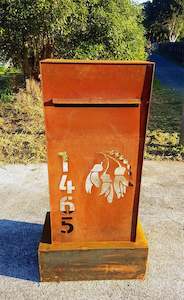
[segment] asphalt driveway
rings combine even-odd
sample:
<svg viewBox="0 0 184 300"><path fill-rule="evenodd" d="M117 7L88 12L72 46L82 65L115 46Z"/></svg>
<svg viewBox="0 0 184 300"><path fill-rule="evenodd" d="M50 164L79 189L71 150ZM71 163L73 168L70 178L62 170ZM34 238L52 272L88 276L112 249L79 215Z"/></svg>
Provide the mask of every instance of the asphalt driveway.
<svg viewBox="0 0 184 300"><path fill-rule="evenodd" d="M167 162L145 161L144 166L141 195L140 216L149 241L149 264L145 281L100 281L45 283L39 283L39 276L37 258L37 248L40 238L45 215L49 208L47 176L47 164L35 165L9 165L0 167L0 262L0 300L19 299L32 300L36 299L53 300L61 299L74 300L106 300L110 299L117 300L141 300L145 299L158 300L173 300L184 299L184 277L183 273L184 251L184 224L183 220L184 202L184 191L183 187L184 177L184 164L180 162Z"/></svg>
<svg viewBox="0 0 184 300"><path fill-rule="evenodd" d="M150 57L150 61L154 61L156 64L156 76L161 83L162 84L172 89L184 94L184 67L165 57L158 54L152 54Z"/></svg>

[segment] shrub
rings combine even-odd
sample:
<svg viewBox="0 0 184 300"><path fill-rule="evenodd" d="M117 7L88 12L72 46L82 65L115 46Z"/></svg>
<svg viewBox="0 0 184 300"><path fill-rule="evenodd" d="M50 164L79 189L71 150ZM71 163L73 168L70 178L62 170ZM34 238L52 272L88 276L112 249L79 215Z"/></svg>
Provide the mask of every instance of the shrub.
<svg viewBox="0 0 184 300"><path fill-rule="evenodd" d="M25 76L38 78L39 70L39 61L44 58L56 56L65 58L108 59L145 59L145 54L144 47L145 43L141 8L130 0L57 0L39 0L35 1L29 0L25 1L15 0L4 0L0 2L0 48L5 60L11 60L15 66L21 67Z"/></svg>

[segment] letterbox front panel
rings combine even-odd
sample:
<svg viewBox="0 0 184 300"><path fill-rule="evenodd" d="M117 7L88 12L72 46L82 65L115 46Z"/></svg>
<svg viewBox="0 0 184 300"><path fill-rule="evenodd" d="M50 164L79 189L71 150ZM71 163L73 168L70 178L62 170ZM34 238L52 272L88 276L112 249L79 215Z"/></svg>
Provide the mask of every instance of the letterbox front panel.
<svg viewBox="0 0 184 300"><path fill-rule="evenodd" d="M49 130L47 134L48 140L48 155L51 201L51 211L53 215L54 224L53 241L97 241L130 240L132 215L137 169L137 164L138 152L139 138L139 130L140 118L139 107L125 107L79 108L73 107L61 108L46 107L46 123ZM61 207L65 196L73 196L70 200L72 213L68 214L62 213L62 217L73 217L65 220L73 225L73 231L69 234L61 233L62 228L64 232L68 227L62 225L59 211L66 211L65 206ZM68 168L67 172L63 172L63 156L57 155L62 152L67 156ZM73 188L72 192L67 193L67 180L71 180ZM66 180L63 179L63 189L59 187L63 176L67 176ZM120 170L120 174L115 175L115 171ZM98 171L92 171L95 165ZM105 174L108 179L103 181ZM115 189L115 184L117 180L117 189Z"/></svg>
<svg viewBox="0 0 184 300"><path fill-rule="evenodd" d="M84 71L84 63L71 63L67 64L43 61L42 72L42 83L45 106L45 117L48 152L49 185L50 191L51 223L52 242L75 242L126 241L132 240L132 232L135 232L143 154L144 139L152 77L153 65L141 64L137 66L138 72L134 63L131 70L131 65L118 64L117 73L113 68L117 82L105 91L105 83L100 78L103 89L99 86L94 94L92 86L83 92L84 83L82 78L77 92L74 70L78 81L81 73L86 83L87 77L96 79L95 74L100 71L99 64L91 65ZM135 81L135 87L131 81L132 90L124 84L127 77ZM105 69L110 73L109 77L112 81L111 65ZM138 80L134 77L137 73L142 74ZM103 72L105 64L102 64L102 75L107 79ZM72 92L69 91L69 77ZM63 85L58 86L62 77ZM123 90L119 88L123 84ZM50 74L54 75L52 80ZM74 97L76 91L76 100ZM122 70L120 73L120 65Z"/></svg>

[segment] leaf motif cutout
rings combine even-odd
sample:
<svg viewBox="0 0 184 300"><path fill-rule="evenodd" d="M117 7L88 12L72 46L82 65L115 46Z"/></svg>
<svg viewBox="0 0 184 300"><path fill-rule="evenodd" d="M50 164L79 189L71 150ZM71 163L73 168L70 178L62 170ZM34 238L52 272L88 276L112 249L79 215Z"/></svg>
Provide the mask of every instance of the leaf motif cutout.
<svg viewBox="0 0 184 300"><path fill-rule="evenodd" d="M102 183L100 195L104 195L107 199L108 202L111 203L112 203L113 199L113 194L114 194L112 182L111 178L109 174L103 173L101 177Z"/></svg>
<svg viewBox="0 0 184 300"><path fill-rule="evenodd" d="M91 179L90 177L92 184L94 184L97 188L100 187L100 183L101 183L98 172L91 172Z"/></svg>
<svg viewBox="0 0 184 300"><path fill-rule="evenodd" d="M117 176L116 176L114 180L114 189L118 199L121 197L121 192L119 184L119 180Z"/></svg>
<svg viewBox="0 0 184 300"><path fill-rule="evenodd" d="M97 188L101 188L99 196L103 195L107 199L108 203L112 203L113 201L114 191L118 199L124 197L125 193L126 193L129 182L126 178L125 175L126 170L128 171L128 175L132 174L131 173L131 167L128 161L119 153L114 152L115 156L117 156L118 159L124 161L122 162L128 166L124 167L119 163L117 168L115 168L114 173L114 180L113 184L110 175L105 172L108 170L108 167L100 177L100 172L104 171L103 170L103 162L94 165L92 169L90 171L86 179L85 186L86 192L91 194L93 186Z"/></svg>
<svg viewBox="0 0 184 300"><path fill-rule="evenodd" d="M101 182L99 176L99 172L103 171L103 169L102 162L99 164L95 164L88 175L86 179L85 185L85 189L87 193L91 193L91 191L94 184L96 187L100 187Z"/></svg>
<svg viewBox="0 0 184 300"><path fill-rule="evenodd" d="M103 169L102 162L99 164L95 164L91 170L91 172L99 172L103 171Z"/></svg>
<svg viewBox="0 0 184 300"><path fill-rule="evenodd" d="M119 184L120 196L121 198L124 194L124 186L120 180Z"/></svg>
<svg viewBox="0 0 184 300"><path fill-rule="evenodd" d="M124 176L115 176L114 183L114 189L118 199L119 199L124 196L124 195L126 192L126 187L128 187L128 182Z"/></svg>
<svg viewBox="0 0 184 300"><path fill-rule="evenodd" d="M109 193L109 187L108 189L105 193L104 196L107 197Z"/></svg>
<svg viewBox="0 0 184 300"><path fill-rule="evenodd" d="M110 191L109 194L107 198L108 203L112 203L113 199L113 186L111 183L110 187Z"/></svg>
<svg viewBox="0 0 184 300"><path fill-rule="evenodd" d="M105 182L106 183L102 183L102 185L100 195L106 194L109 190L110 184Z"/></svg>
<svg viewBox="0 0 184 300"><path fill-rule="evenodd" d="M127 179L123 176L122 176L121 180L124 185L124 187L128 187L129 185L129 183Z"/></svg>
<svg viewBox="0 0 184 300"><path fill-rule="evenodd" d="M86 180L85 185L85 189L87 193L91 193L91 190L93 185L90 178L91 176L91 172L90 172L87 177Z"/></svg>
<svg viewBox="0 0 184 300"><path fill-rule="evenodd" d="M114 175L117 176L115 175L120 176L120 175L123 176L125 174L126 168L122 167L118 166L120 167L117 167L114 171Z"/></svg>
<svg viewBox="0 0 184 300"><path fill-rule="evenodd" d="M109 174L104 173L104 175L103 173L101 177L102 183L102 185L100 195L101 195L105 194L106 197L109 193L110 185L112 181Z"/></svg>

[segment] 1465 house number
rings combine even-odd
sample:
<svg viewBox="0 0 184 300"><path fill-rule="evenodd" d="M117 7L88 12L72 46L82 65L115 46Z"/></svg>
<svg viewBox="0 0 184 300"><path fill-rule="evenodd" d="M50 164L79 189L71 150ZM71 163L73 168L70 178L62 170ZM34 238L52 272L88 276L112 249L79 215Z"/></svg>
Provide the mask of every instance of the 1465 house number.
<svg viewBox="0 0 184 300"><path fill-rule="evenodd" d="M61 157L62 161L61 165L62 169L62 174L61 179L59 185L59 189L63 192L62 195L60 203L60 209L62 213L62 219L61 223L62 227L61 229L61 233L69 234L70 233L74 230L74 227L72 223L72 215L75 210L75 204L73 203L73 199L72 194L75 189L75 186L73 186L72 180L68 179L68 174L69 168L68 157L66 152L60 152L57 154Z"/></svg>

